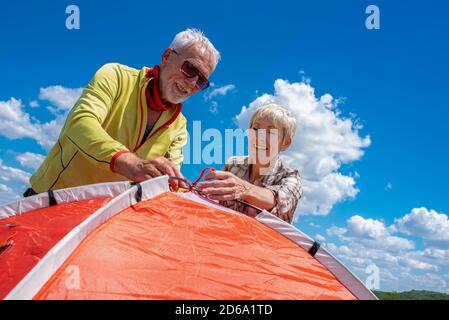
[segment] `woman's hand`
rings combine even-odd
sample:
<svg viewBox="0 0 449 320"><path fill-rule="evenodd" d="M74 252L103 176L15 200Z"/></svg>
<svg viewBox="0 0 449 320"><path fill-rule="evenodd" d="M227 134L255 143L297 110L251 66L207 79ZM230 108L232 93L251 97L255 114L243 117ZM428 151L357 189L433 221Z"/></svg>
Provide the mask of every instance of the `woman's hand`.
<svg viewBox="0 0 449 320"><path fill-rule="evenodd" d="M207 174L204 179L207 181L201 182L197 184L197 187L201 189L203 193L211 199L224 201L225 200L235 200L240 199L244 200L251 192L251 190L254 186L248 182L240 178L229 172L225 171L214 171Z"/></svg>

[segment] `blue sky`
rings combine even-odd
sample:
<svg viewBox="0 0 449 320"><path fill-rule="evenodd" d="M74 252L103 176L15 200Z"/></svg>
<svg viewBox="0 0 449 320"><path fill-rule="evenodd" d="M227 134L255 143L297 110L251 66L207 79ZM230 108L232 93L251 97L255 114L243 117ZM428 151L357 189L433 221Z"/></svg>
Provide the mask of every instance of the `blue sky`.
<svg viewBox="0 0 449 320"><path fill-rule="evenodd" d="M274 84L277 79L304 85L300 90L312 89L317 100L328 93L333 97L333 120L351 119L353 126L352 132L362 141L369 137L369 144L352 148L350 152L364 152L350 161L340 163L327 174L334 176L338 173L354 180L355 185L344 190L321 216L304 211L295 224L311 236L317 237L363 279L365 266L373 262L381 268L381 290L428 289L449 291L448 269L443 266L449 259L449 241L447 215L449 208L448 189L446 183L449 179L449 153L447 149L449 105L447 93L449 68L448 27L449 4L445 1L337 1L211 2L205 3L134 1L125 5L109 1L54 2L43 4L37 1L25 5L16 3L2 4L0 12L0 89L0 103L12 109L21 108L22 112L15 120L28 115L30 123L43 124L61 116L68 107L54 96L42 94L42 89L59 85L66 89L83 87L98 68L107 62L118 62L138 68L157 64L163 51L176 33L188 27L200 28L210 38L222 55L222 59L210 80L215 84L209 91L193 97L184 104L184 112L190 127L193 120L202 121L203 128L236 128L239 122L235 120L242 110L265 93L275 98ZM20 155L45 154L47 150L25 133L12 135L11 130L0 125L0 163L3 172L0 179L2 199L7 199L24 185L24 178L34 170ZM65 9L68 4L77 4L81 13L81 29L69 31L65 27ZM381 15L381 30L367 30L365 26L365 8L371 4L379 5ZM232 84L234 89L208 100L204 97L215 89ZM197 176L202 165L185 165L182 172L192 179ZM398 250L386 248L384 256L376 251L390 241L399 241ZM322 176L310 174L310 180L323 184ZM303 139L297 134L297 150L301 151ZM209 111L213 100L218 105L216 113ZM46 106L59 107L60 111L51 113ZM339 158L329 150L326 157L333 159ZM398 261L384 258L390 255L400 257ZM20 107L11 102L12 97L20 101ZM400 238L415 243L412 248ZM36 101L39 106L31 107L30 101ZM293 89L283 82L280 87Z"/></svg>

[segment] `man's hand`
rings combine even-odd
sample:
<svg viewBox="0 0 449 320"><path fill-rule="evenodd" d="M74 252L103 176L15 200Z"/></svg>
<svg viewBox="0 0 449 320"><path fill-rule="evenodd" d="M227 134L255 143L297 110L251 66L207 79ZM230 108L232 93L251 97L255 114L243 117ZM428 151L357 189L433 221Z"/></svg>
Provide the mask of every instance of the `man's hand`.
<svg viewBox="0 0 449 320"><path fill-rule="evenodd" d="M181 178L184 178L176 166L169 160L163 157L159 157L151 160L144 160L132 153L126 153L121 155L115 160L114 171L124 176L130 180L135 182L139 182L156 177L164 175ZM177 191L179 187L186 188L186 185L181 181L170 179L169 181L172 188Z"/></svg>
<svg viewBox="0 0 449 320"><path fill-rule="evenodd" d="M197 184L197 187L201 189L203 193L207 195L210 199L217 200L233 200L240 199L245 200L246 198L251 192L253 185L229 172L225 171L213 171L205 176L205 182L201 182ZM217 180L209 181L213 179Z"/></svg>

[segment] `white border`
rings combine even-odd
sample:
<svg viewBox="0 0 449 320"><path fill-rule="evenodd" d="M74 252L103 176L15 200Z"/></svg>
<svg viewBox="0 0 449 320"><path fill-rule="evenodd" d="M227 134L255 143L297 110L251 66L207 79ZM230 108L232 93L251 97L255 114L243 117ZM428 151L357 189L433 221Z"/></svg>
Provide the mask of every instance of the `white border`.
<svg viewBox="0 0 449 320"><path fill-rule="evenodd" d="M213 203L212 200L209 201L200 197L200 196L192 192L180 192L178 193L174 193L177 195L190 200L196 202L210 206L216 209L222 210L233 214L238 214L242 215L242 213L233 210L223 206L217 203Z"/></svg>
<svg viewBox="0 0 449 320"><path fill-rule="evenodd" d="M64 189L56 190L53 193L58 204L105 197L114 197L129 189L131 187L130 182L125 181L123 182L115 182L94 184ZM37 209L44 208L49 206L49 200L48 193L42 193L26 198L20 199L0 207L0 220L23 214Z"/></svg>

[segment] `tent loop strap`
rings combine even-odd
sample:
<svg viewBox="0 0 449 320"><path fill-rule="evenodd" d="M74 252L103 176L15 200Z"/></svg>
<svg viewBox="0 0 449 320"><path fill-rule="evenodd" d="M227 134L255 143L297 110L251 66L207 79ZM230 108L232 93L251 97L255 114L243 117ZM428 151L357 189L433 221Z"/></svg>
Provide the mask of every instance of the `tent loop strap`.
<svg viewBox="0 0 449 320"><path fill-rule="evenodd" d="M189 192L194 192L200 196L209 200L210 200L202 191L201 189L196 186L196 185L201 179L206 171L207 170L211 171L212 172L216 170L213 168L206 168L204 169L203 169L198 179L194 182L192 182L184 178L181 178L173 176L169 176L169 180L174 180L181 181L185 183ZM243 205L254 209L259 213L263 211L263 210L245 201L238 199L234 200Z"/></svg>
<svg viewBox="0 0 449 320"><path fill-rule="evenodd" d="M313 257L315 256L320 247L320 244L319 243L315 241L312 246L309 250L308 253Z"/></svg>
<svg viewBox="0 0 449 320"><path fill-rule="evenodd" d="M180 178L175 176L169 176L169 180L175 180L183 182L187 187L188 192L189 191L193 191L200 192L200 191L201 190L192 184L194 183L189 180L184 178Z"/></svg>
<svg viewBox="0 0 449 320"><path fill-rule="evenodd" d="M135 195L135 199L137 203L141 202L142 200L142 188L141 184L136 182L132 182L131 184L132 186L136 186L137 188L136 194Z"/></svg>
<svg viewBox="0 0 449 320"><path fill-rule="evenodd" d="M198 178L193 182L185 178L182 178L174 176L169 176L170 181L171 180L175 180L184 182L186 185L188 190L190 191L194 191L198 193L201 193L201 189L200 189L196 186L201 179L202 179L204 175L207 171L213 172L216 170L213 168L204 168L201 172Z"/></svg>
<svg viewBox="0 0 449 320"><path fill-rule="evenodd" d="M55 197L53 190L48 190L48 191L49 205L50 207L54 206L58 204Z"/></svg>
<svg viewBox="0 0 449 320"><path fill-rule="evenodd" d="M215 172L215 169L213 168L206 167L208 168L204 168L201 172L198 178L192 183L191 184L192 187L195 188L198 182L202 179L204 175L207 171L214 172Z"/></svg>

